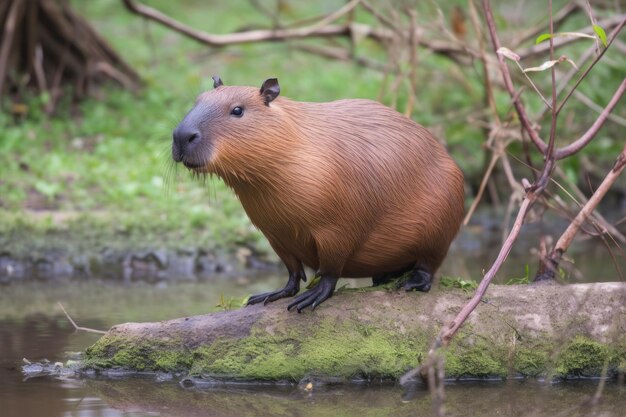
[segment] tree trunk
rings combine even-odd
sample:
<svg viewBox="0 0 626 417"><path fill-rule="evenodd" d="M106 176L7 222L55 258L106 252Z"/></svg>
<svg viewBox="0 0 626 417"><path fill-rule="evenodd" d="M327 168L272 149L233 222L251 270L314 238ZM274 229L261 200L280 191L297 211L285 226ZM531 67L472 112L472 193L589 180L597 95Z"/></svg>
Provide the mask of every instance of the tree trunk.
<svg viewBox="0 0 626 417"><path fill-rule="evenodd" d="M61 87L67 85L72 86L75 98L82 98L92 86L106 80L113 80L130 89L136 89L139 84L139 77L135 71L119 57L107 43L89 24L86 20L76 14L64 0L3 0L0 5L0 95L7 92L18 101L25 88L32 88L38 93L50 93L50 100L46 110L53 111L55 102L63 92Z"/></svg>
<svg viewBox="0 0 626 417"><path fill-rule="evenodd" d="M346 381L379 378L397 379L420 362L443 324L448 323L466 302L469 294L460 290L440 289L427 294L362 290L342 290L314 311L301 314L286 311L287 299L265 306L257 305L235 310L154 323L129 323L116 326L86 351L84 367L103 371L120 368L136 371L179 371L201 380L233 380L299 381L306 377ZM568 377L599 376L606 364L611 376L626 368L626 283L598 283L562 286L492 286L482 302L444 352L447 378Z"/></svg>

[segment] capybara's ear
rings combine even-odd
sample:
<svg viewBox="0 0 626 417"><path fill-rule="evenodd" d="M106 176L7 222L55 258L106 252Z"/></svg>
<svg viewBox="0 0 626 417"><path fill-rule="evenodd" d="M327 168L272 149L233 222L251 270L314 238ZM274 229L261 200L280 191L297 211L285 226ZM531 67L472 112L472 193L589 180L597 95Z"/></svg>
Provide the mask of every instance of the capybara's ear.
<svg viewBox="0 0 626 417"><path fill-rule="evenodd" d="M266 80L265 80L260 89L260 95L263 96L264 102L267 105L275 99L280 93L280 87L277 78L271 78Z"/></svg>
<svg viewBox="0 0 626 417"><path fill-rule="evenodd" d="M221 79L218 75L213 75L212 78L214 82L214 88L217 88L224 85Z"/></svg>

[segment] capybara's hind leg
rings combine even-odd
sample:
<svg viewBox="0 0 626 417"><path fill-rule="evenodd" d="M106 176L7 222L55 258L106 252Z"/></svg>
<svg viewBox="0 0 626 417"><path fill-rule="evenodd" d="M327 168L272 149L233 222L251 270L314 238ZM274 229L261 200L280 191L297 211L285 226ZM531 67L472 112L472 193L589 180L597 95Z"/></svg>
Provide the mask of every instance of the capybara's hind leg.
<svg viewBox="0 0 626 417"><path fill-rule="evenodd" d="M428 292L431 288L433 275L429 268L422 265L416 265L411 272L409 279L402 284L402 287L407 291L412 291L414 290L424 292Z"/></svg>
<svg viewBox="0 0 626 417"><path fill-rule="evenodd" d="M385 273L372 276L372 285L374 287L387 284L400 277L414 268L414 265L410 265L406 267L390 273Z"/></svg>

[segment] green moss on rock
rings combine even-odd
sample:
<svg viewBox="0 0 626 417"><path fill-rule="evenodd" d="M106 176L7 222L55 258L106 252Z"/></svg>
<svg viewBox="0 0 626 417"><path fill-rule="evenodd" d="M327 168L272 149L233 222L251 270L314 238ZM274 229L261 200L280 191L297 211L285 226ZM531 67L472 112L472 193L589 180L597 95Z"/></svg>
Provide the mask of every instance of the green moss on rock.
<svg viewBox="0 0 626 417"><path fill-rule="evenodd" d="M190 352L184 350L179 343L154 340L150 341L144 341L107 335L102 338L86 350L85 354L86 358L85 367L102 368L120 367L140 371L161 371L170 372L190 369L192 363L192 356Z"/></svg>
<svg viewBox="0 0 626 417"><path fill-rule="evenodd" d="M610 368L615 369L619 362L619 356L618 352L613 351L605 345L582 336L576 336L561 352L556 363L556 372L559 376L566 377L586 376L599 375L606 362Z"/></svg>
<svg viewBox="0 0 626 417"><path fill-rule="evenodd" d="M239 339L220 339L192 350L185 349L179 340L143 340L107 335L86 350L85 368L108 368L117 367L139 371L188 371L192 375L216 375L241 379L297 381L307 374L346 378L397 378L420 362L432 335L412 333L400 336L397 332L380 324L350 323L337 324L331 318L320 323L311 335L293 328L284 334L271 335L260 329L254 329L249 336ZM514 371L525 376L551 375L550 368L560 377L569 377L599 375L606 362L611 372L626 368L626 352L610 348L605 345L582 336L576 336L553 361L554 347L545 343L518 347L511 359L508 351L487 340L466 334L460 334L445 352L445 375L450 378L473 378L506 377L510 360Z"/></svg>
<svg viewBox="0 0 626 417"><path fill-rule="evenodd" d="M504 358L496 352L494 348L482 343L465 349L448 349L445 354L445 371L446 377L453 378L461 378L466 377L477 378L500 377L506 377L507 371Z"/></svg>
<svg viewBox="0 0 626 417"><path fill-rule="evenodd" d="M368 377L397 378L419 362L418 353L424 350L426 340L409 336L401 338L380 326L362 326L342 325L338 328L332 321L325 321L318 326L314 334L307 335L294 331L290 334L270 336L261 332L254 332L251 336L235 341L231 340L217 341L210 346L201 347L194 351L193 364L191 371L192 375L209 374L228 375L246 379L279 380L298 380L307 374L331 375L345 378Z"/></svg>
<svg viewBox="0 0 626 417"><path fill-rule="evenodd" d="M531 377L535 377L546 374L550 362L549 358L550 354L550 350L544 346L539 345L531 348L521 348L516 351L513 363L513 367L515 371L524 376Z"/></svg>

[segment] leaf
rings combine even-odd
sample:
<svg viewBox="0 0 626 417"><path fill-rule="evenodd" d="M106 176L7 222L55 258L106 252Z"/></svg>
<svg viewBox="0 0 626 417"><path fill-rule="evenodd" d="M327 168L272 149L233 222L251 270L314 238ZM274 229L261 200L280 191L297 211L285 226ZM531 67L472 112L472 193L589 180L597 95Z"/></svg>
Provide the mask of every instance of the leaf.
<svg viewBox="0 0 626 417"><path fill-rule="evenodd" d="M498 54L502 55L507 58L517 62L520 60L520 56L509 49L505 47L500 47L497 51Z"/></svg>
<svg viewBox="0 0 626 417"><path fill-rule="evenodd" d="M593 28L595 32L598 36L605 47L607 47L607 38L606 34L604 30L601 26L597 25L593 25Z"/></svg>
<svg viewBox="0 0 626 417"><path fill-rule="evenodd" d="M543 71L552 67L558 63L558 60L550 60L552 61L547 61L542 64L542 65L535 67L530 67L523 70L525 73L528 72L536 72Z"/></svg>
<svg viewBox="0 0 626 417"><path fill-rule="evenodd" d="M542 34L537 37L535 43L538 44L542 42L551 38L562 37L578 37L583 38L596 39L595 36L589 35L584 33L576 32L562 32L558 33L551 34L547 33Z"/></svg>
<svg viewBox="0 0 626 417"><path fill-rule="evenodd" d="M565 61L569 63L576 69L578 69L574 62L570 59L565 56L562 56L558 59L544 62L542 65L535 67L531 67L524 69L524 73L529 72L534 72L545 71L545 70L550 68L557 64Z"/></svg>
<svg viewBox="0 0 626 417"><path fill-rule="evenodd" d="M545 33L540 35L536 38L535 44L538 44L542 42L551 38L553 36L549 33Z"/></svg>

